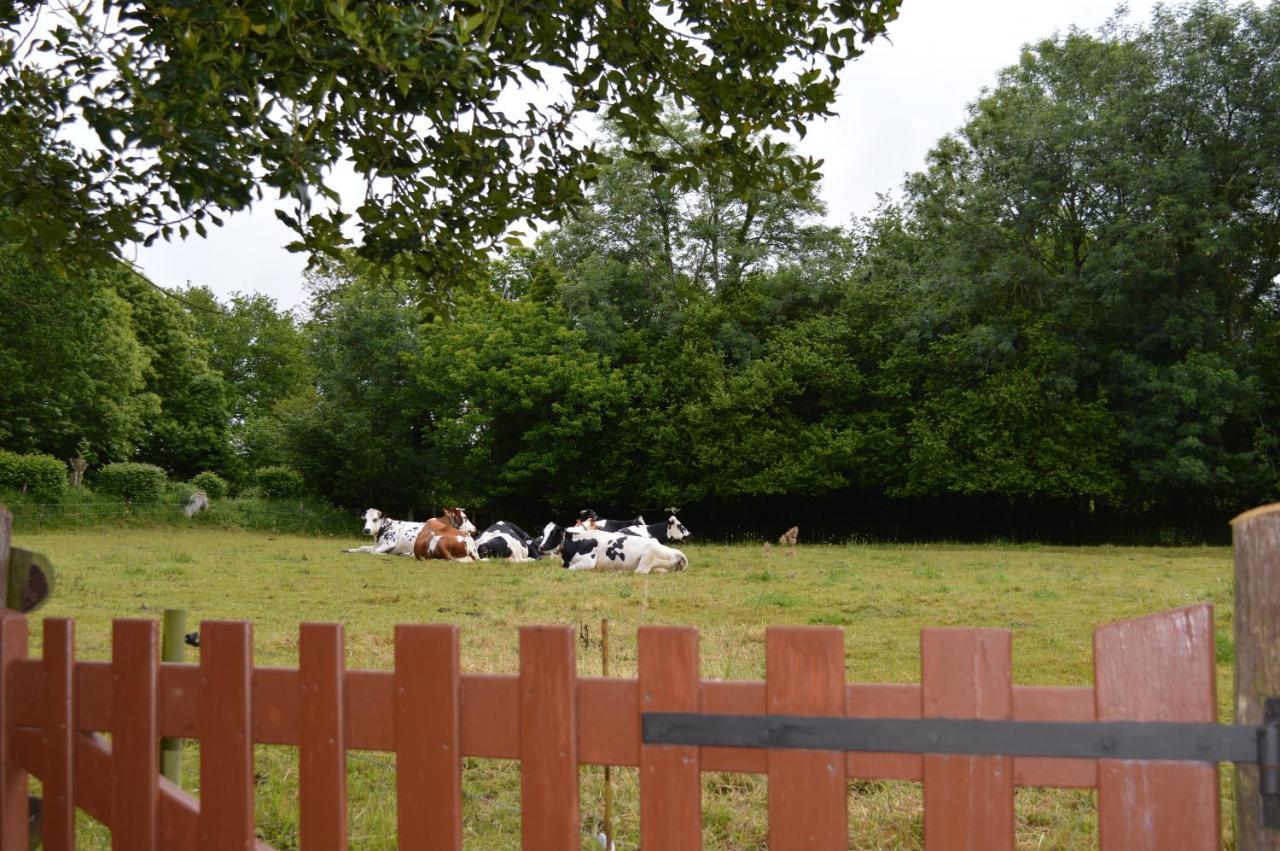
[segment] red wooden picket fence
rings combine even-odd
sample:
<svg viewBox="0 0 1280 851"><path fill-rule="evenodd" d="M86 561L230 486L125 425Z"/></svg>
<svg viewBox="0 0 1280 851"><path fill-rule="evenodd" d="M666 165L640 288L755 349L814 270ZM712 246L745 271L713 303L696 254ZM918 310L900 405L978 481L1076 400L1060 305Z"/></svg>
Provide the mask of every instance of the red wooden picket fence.
<svg viewBox="0 0 1280 851"><path fill-rule="evenodd" d="M1094 634L1095 674L1093 687L1014 686L1011 632L998 629L937 628L921 631L921 684L846 684L846 650L841 629L776 627L767 630L765 681L701 680L697 630L685 627L641 626L638 635L638 678L578 677L572 626L522 626L518 674L463 674L457 626L405 624L394 629L394 671L345 670L343 628L335 624L301 625L298 669L253 668L251 623L204 622L199 665L159 663L159 625L150 620L115 620L111 661L76 661L73 621L45 619L42 659L28 658L27 619L0 610L0 850L26 851L28 773L43 781L45 846L52 851L74 849L76 807L111 827L114 846L129 851L269 848L255 837L253 744L293 745L299 752L300 839L303 850L347 848L347 751L364 750L395 753L399 848L461 849L461 758L479 757L520 760L522 848L558 851L580 848L579 765L638 766L641 846L648 851L701 848L701 771L754 772L768 776L769 849L844 849L849 845L848 780L880 778L923 782L924 841L927 849L1013 849L1015 786L1096 788L1101 849L1209 849L1220 845L1220 802L1217 766L1191 763L893 754L647 745L641 740L641 714L651 712L973 718L1037 721L1215 721L1216 713L1212 608L1199 605L1099 627ZM200 739L200 798L188 794L158 775L157 745L161 736Z"/></svg>

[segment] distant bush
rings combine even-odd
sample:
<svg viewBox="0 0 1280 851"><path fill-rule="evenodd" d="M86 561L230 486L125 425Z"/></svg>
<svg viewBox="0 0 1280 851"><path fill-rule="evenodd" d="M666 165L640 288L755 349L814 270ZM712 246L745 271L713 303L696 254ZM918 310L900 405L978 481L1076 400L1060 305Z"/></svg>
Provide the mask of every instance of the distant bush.
<svg viewBox="0 0 1280 851"><path fill-rule="evenodd" d="M165 492L167 481L164 471L155 465L131 462L115 462L107 465L100 469L94 478L95 489L103 493L111 494L127 502L139 504L156 503L160 501Z"/></svg>
<svg viewBox="0 0 1280 851"><path fill-rule="evenodd" d="M60 502L64 496L67 488L67 469L63 462L50 455L36 454L24 455L0 450L0 489L28 494L33 500L45 502Z"/></svg>
<svg viewBox="0 0 1280 851"><path fill-rule="evenodd" d="M255 479L258 488L262 496L269 499L280 499L300 496L304 492L305 483L300 473L288 466L269 466L258 470Z"/></svg>
<svg viewBox="0 0 1280 851"><path fill-rule="evenodd" d="M204 491L210 499L221 499L227 496L228 490L228 484L226 480L211 471L204 471L192 477L189 484L198 489Z"/></svg>

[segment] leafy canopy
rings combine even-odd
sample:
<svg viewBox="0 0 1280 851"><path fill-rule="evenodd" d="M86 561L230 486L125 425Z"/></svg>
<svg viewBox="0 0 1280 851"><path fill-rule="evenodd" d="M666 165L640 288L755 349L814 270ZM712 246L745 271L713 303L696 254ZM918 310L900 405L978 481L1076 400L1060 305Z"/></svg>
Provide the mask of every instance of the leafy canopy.
<svg viewBox="0 0 1280 851"><path fill-rule="evenodd" d="M901 0L778 0L768 3L568 0L552 4L520 0L406 3L352 0L155 3L62 4L30 0L0 0L0 204L15 210L6 223L38 257L113 256L125 242L198 234L261 197L263 185L296 202L293 213L278 213L300 238L290 247L331 255L356 230L361 256L381 262L408 258L421 274L454 276L521 220L557 220L578 200L603 158L593 143L575 132L575 118L602 111L659 176L687 182L715 172L744 190L764 171L814 176L818 164L792 155L761 131L804 131L804 121L829 114L840 72L896 15ZM701 132L717 141L694 148L648 144L666 135L660 109L669 99L693 112ZM348 210L330 182L341 163L364 181L364 199ZM552 102L540 106L520 96L546 87Z"/></svg>

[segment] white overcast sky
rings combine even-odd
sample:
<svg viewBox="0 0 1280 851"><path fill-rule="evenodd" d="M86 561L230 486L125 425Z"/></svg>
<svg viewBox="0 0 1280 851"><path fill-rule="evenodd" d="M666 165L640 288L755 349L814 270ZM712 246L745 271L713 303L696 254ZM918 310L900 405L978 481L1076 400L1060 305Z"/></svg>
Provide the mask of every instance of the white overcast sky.
<svg viewBox="0 0 1280 851"><path fill-rule="evenodd" d="M800 147L805 154L824 159L822 192L832 223L843 223L872 211L878 194L900 186L903 176L922 167L926 153L940 137L964 124L966 105L975 100L982 88L992 86L1000 69L1016 62L1022 46L1074 26L1089 30L1097 29L1116 9L1117 0L967 0L904 0L900 18L890 26L890 40L877 42L844 72L835 118L812 126ZM228 219L225 227L211 230L209 238L170 243L159 241L149 249L138 249L134 260L158 284L168 287L205 283L223 298L234 292L260 292L275 298L281 307L295 307L306 300L302 274L306 258L282 248L294 237L275 217L268 202ZM1131 0L1130 19L1148 19L1153 0Z"/></svg>

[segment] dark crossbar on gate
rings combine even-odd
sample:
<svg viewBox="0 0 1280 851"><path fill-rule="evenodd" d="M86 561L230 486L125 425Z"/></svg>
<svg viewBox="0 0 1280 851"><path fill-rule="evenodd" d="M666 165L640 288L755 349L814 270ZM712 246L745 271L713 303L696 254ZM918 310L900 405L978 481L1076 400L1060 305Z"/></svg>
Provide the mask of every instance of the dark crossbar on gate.
<svg viewBox="0 0 1280 851"><path fill-rule="evenodd" d="M1280 697L1266 700L1266 722L1260 726L1175 722L1048 722L931 718L859 718L824 716L707 714L699 713L647 712L642 715L642 737L645 744L664 745L956 755L1180 761L1257 764L1260 770L1260 791L1264 799L1266 827L1280 830L1280 820L1275 817L1280 800Z"/></svg>

